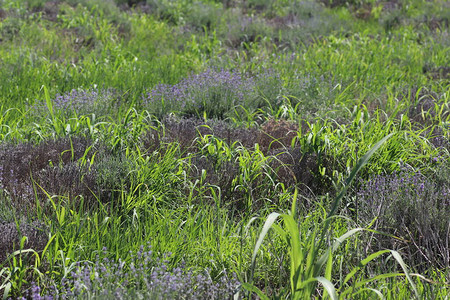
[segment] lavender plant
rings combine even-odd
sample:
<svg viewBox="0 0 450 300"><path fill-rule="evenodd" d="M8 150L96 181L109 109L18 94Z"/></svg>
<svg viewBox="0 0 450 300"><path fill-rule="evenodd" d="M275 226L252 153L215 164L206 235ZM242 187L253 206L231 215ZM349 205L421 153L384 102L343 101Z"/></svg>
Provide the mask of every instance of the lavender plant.
<svg viewBox="0 0 450 300"><path fill-rule="evenodd" d="M31 223L25 223L17 224L14 222L8 222L0 220L0 232L2 233L0 237L0 266L7 265L7 257L16 250L19 250L21 238L26 235L27 239L26 247L34 249L35 251L39 251L44 249L48 241L47 232L48 229L41 223L39 221L35 221Z"/></svg>
<svg viewBox="0 0 450 300"><path fill-rule="evenodd" d="M73 89L69 92L62 94L57 94L55 98L51 101L52 105L51 109L58 115L66 117L95 114L95 115L100 116L110 115L112 111L116 111L120 106L120 95L115 89L100 89L94 86L94 87L87 89ZM31 109L39 114L47 115L50 109L46 103L39 102Z"/></svg>
<svg viewBox="0 0 450 300"><path fill-rule="evenodd" d="M243 14L239 9L235 8L224 13L223 22L227 25L219 27L219 34L225 41L226 45L232 48L240 48L253 42L259 41L265 37L272 36L273 34L273 29L265 22L263 18L254 15L250 16Z"/></svg>
<svg viewBox="0 0 450 300"><path fill-rule="evenodd" d="M229 276L225 271L217 281L212 280L209 269L202 272L195 272L187 268L184 262L174 268L169 267L170 252L164 255L164 259L157 259L149 246L141 246L138 252L132 253L130 261L125 261L119 258L117 261L106 258L107 254L106 248L103 249L102 259L99 255L94 263L79 262L73 272L67 278L63 278L59 284L52 283L43 291L39 285L33 284L28 293L28 297L35 300L42 299L128 299L229 299L239 291L240 284L235 275Z"/></svg>
<svg viewBox="0 0 450 300"><path fill-rule="evenodd" d="M202 117L204 113L209 117L223 118L235 107L239 105L251 104L256 95L254 79L236 72L232 72L225 70L218 71L209 69L204 72L187 78L174 85L163 84L159 84L148 93L144 100L144 106L148 108L153 113L160 117L172 112L180 112L184 115L191 116L198 116Z"/></svg>
<svg viewBox="0 0 450 300"><path fill-rule="evenodd" d="M400 238L377 236L370 236L372 247L381 248L394 247L407 254L411 265L415 265L420 268L424 266L435 265L448 268L450 264L450 251L448 247L450 224L449 218L450 212L450 185L448 180L438 183L420 172L413 173L404 171L390 175L380 175L363 184L357 194L358 216L361 222L368 223L375 219L374 229Z"/></svg>
<svg viewBox="0 0 450 300"><path fill-rule="evenodd" d="M69 195L75 197L79 195L92 199L92 191L95 191L95 179L94 172L88 172L88 168L80 165L77 161L83 157L91 158L86 154L86 149L91 146L89 140L75 137L71 139L61 139L54 141L49 141L36 145L30 143L12 144L4 144L0 146L0 158L1 172L0 177L1 189L0 200L2 204L9 203L16 210L24 214L28 211L34 209L36 205L36 196L43 201L47 198L44 191L52 195Z"/></svg>

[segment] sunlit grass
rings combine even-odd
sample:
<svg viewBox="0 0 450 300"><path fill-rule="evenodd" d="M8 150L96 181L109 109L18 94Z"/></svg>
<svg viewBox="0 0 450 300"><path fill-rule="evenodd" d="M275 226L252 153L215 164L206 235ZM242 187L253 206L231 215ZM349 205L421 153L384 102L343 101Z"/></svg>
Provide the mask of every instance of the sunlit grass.
<svg viewBox="0 0 450 300"><path fill-rule="evenodd" d="M450 254L443 244L450 191L448 164L450 157L449 55L447 2L411 0L392 3L372 1L292 1L278 0L238 2L222 1L141 1L130 7L127 1L85 1L0 0L0 227L10 230L0 240L0 291L3 298L23 296L33 298L58 291L91 293L93 298L109 297L118 291L126 298L162 295L156 286L146 285L147 276L125 284L141 247L151 245L152 259L165 259L163 275L191 282L193 290L185 293L188 300L202 294L198 280L189 281L186 276L207 276L205 290L218 283L233 286L227 291L239 298L300 299L365 299L369 298L404 299L447 299L450 291ZM80 266L99 266L106 260L124 263L114 282L95 280L95 268ZM393 190L402 209L385 205L386 190ZM425 245L424 229L438 245L439 251ZM408 183L404 188L393 186L389 178ZM181 283L171 296L180 294L186 286ZM421 184L430 188L428 194L420 193ZM82 269L93 278L80 279ZM422 221L431 214L436 222ZM391 228L398 221L405 228ZM365 214L360 210L369 208L375 211ZM78 286L94 284L83 291Z"/></svg>

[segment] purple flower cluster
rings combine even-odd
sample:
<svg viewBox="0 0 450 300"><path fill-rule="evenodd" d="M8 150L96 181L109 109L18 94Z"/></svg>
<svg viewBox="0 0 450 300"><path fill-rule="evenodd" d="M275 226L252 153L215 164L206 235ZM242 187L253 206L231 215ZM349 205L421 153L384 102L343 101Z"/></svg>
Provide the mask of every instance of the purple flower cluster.
<svg viewBox="0 0 450 300"><path fill-rule="evenodd" d="M240 284L235 275L230 277L225 272L216 283L211 279L209 271L196 275L183 264L173 269L169 269L167 260L155 259L150 248L142 246L138 252L133 254L130 262L126 263L120 259L116 261L97 257L96 263L79 263L69 278L64 278L57 289L55 284L43 296L40 288L34 284L30 290L28 297L35 300L40 299L68 299L89 297L111 299L228 299L238 292ZM165 256L170 257L170 253Z"/></svg>
<svg viewBox="0 0 450 300"><path fill-rule="evenodd" d="M73 89L69 92L62 94L57 94L56 97L52 100L53 110L64 115L69 116L74 114L78 115L89 114L104 115L110 113L110 109L119 105L118 97L116 91L112 89L99 90L99 89L95 87L90 89ZM33 107L33 111L44 112L48 111L46 104L41 102Z"/></svg>
<svg viewBox="0 0 450 300"><path fill-rule="evenodd" d="M160 115L164 115L170 112L179 111L185 114L197 115L206 112L209 116L222 118L225 114L238 105L243 105L250 102L255 97L256 92L254 79L235 72L224 70L218 71L209 69L203 73L191 76L174 85L163 84L159 84L149 92L144 100L144 105L148 107L153 108L153 112Z"/></svg>
<svg viewBox="0 0 450 300"><path fill-rule="evenodd" d="M249 26L250 26L254 23L255 19L254 17L250 16L241 16L239 17L240 21L240 28L241 32L243 32L247 30ZM236 24L228 23L228 27L231 32L231 30L233 25L235 25Z"/></svg>
<svg viewBox="0 0 450 300"><path fill-rule="evenodd" d="M68 93L61 95L58 94L53 101L54 108L62 110L72 109L77 110L93 103L98 97L98 90L78 90L74 89Z"/></svg>
<svg viewBox="0 0 450 300"><path fill-rule="evenodd" d="M433 199L445 206L450 205L450 188L445 186L439 187L438 187L419 172L413 174L409 174L405 172L396 173L391 175L380 175L365 183L357 194L360 204L367 204L370 206L377 206L384 202L389 203L393 203L396 199L403 198L408 199L411 201L425 201L428 199Z"/></svg>
<svg viewBox="0 0 450 300"><path fill-rule="evenodd" d="M393 238L380 236L370 242L372 246L377 247L373 250L398 248L409 261L409 265L418 267L433 264L447 269L450 264L450 250L448 246L448 229L450 225L450 183L447 178L440 178L436 175L428 177L418 172L410 174L405 170L395 174L384 176L378 176L363 184L357 195L358 213L358 218L364 225L373 222L373 229L399 237L403 239L404 244Z"/></svg>
<svg viewBox="0 0 450 300"><path fill-rule="evenodd" d="M263 18L256 16L250 16L238 14L233 14L225 17L225 21L227 25L226 30L224 26L225 32L221 31L220 35L224 36L224 40L226 41L227 45L233 48L237 48L242 47L244 43L253 42L257 40L261 37L270 36L274 33L271 27Z"/></svg>
<svg viewBox="0 0 450 300"><path fill-rule="evenodd" d="M34 196L34 192L32 186L26 182L18 180L18 176L14 169L10 169L9 172L4 172L4 166L0 166L0 190L3 190L9 197L12 202L13 202L19 199L26 198L32 200Z"/></svg>
<svg viewBox="0 0 450 300"><path fill-rule="evenodd" d="M159 117L175 112L180 113L185 116L203 117L203 112L209 117L223 118L231 113L235 116L237 106L242 106L249 112L268 107L272 110L277 110L287 99L281 95L287 96L293 106L300 102L304 111L313 112L322 109L328 111L333 103L334 88L335 84L331 78L325 78L324 76L316 77L310 74L304 74L297 72L295 76L283 80L279 73L271 69L266 69L251 75L246 75L226 70L218 71L213 69L209 69L203 73L191 76L174 85L164 84L159 84L144 96L143 105Z"/></svg>

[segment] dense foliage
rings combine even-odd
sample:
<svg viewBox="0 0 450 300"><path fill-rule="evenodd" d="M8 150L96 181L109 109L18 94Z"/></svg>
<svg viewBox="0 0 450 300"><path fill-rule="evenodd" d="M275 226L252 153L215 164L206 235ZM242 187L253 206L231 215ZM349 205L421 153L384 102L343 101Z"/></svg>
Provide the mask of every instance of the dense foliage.
<svg viewBox="0 0 450 300"><path fill-rule="evenodd" d="M256 299L365 299L376 297L391 299L447 299L450 292L450 2L443 0L246 0L0 0L0 294L3 298L56 299Z"/></svg>

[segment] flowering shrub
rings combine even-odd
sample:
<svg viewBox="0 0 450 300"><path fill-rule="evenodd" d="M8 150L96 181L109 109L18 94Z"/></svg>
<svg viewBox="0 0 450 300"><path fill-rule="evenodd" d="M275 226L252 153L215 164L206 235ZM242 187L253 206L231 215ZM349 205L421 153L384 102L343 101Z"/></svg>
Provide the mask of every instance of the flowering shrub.
<svg viewBox="0 0 450 300"><path fill-rule="evenodd" d="M0 232L2 233L0 236L0 265L7 265L7 258L10 254L19 249L22 236L27 236L26 248L31 248L37 251L44 249L48 241L47 230L43 224L38 221L34 221L30 223L26 223L24 222L19 224L15 222L11 222L3 221L0 217Z"/></svg>
<svg viewBox="0 0 450 300"><path fill-rule="evenodd" d="M419 172L411 174L403 171L396 174L385 176L377 176L363 185L357 194L358 208L358 216L362 222L368 223L375 218L374 229L400 237L402 240L383 237L379 237L377 241L378 247L387 248L407 246L401 250L407 253L412 262L420 264L430 263L450 267L450 251L447 246L450 223L448 216L450 215L450 186L448 181L438 185L435 180L432 181Z"/></svg>
<svg viewBox="0 0 450 300"><path fill-rule="evenodd" d="M185 79L174 85L163 84L159 84L149 92L144 100L144 105L150 108L151 111L159 116L162 116L174 111L180 111L183 115L192 116L202 116L204 112L210 117L224 118L227 113L236 106L251 102L256 96L254 79L237 73L224 70L218 71L210 69L200 74L193 75Z"/></svg>
<svg viewBox="0 0 450 300"><path fill-rule="evenodd" d="M24 143L16 144L5 143L0 146L0 200L8 200L16 210L25 213L30 209L34 208L36 204L36 196L44 202L47 197L43 190L52 195L69 195L74 197L82 194L87 199L97 200L92 198L92 193L95 189L94 181L95 177L93 172L88 172L88 169L79 165L76 161L84 156L86 148L91 145L91 141L84 138L74 137L70 139L64 138L52 141L48 141L35 145L31 143Z"/></svg>
<svg viewBox="0 0 450 300"><path fill-rule="evenodd" d="M95 87L90 89L73 89L69 92L62 94L57 94L55 98L52 100L53 110L58 113L66 117L70 117L74 115L86 115L93 114L101 116L102 115L107 115L111 114L112 109L120 106L119 96L115 90L111 89L102 90ZM33 111L36 111L41 114L48 114L48 108L45 103L40 102L33 107Z"/></svg>
<svg viewBox="0 0 450 300"><path fill-rule="evenodd" d="M335 93L334 88L336 84L329 78L321 77L317 78L309 74L296 73L292 78L282 78L279 72L272 69L264 69L251 75L225 70L218 71L211 69L202 73L190 76L173 85L165 84L158 84L144 96L143 105L152 113L161 118L170 113L179 113L183 116L203 118L205 112L207 117L223 119L229 116L241 115L241 108L245 108L244 117L260 108L272 113L277 111L279 107L288 101L293 108L299 105L303 118L313 117L319 110L328 111L334 106Z"/></svg>
<svg viewBox="0 0 450 300"><path fill-rule="evenodd" d="M43 299L83 299L87 298L102 299L229 299L239 290L240 284L235 276L229 276L225 273L217 282L213 282L208 270L201 274L195 274L183 264L170 270L167 261L155 259L150 248L142 246L137 253L132 253L131 259L128 263L120 259L116 261L97 257L97 261L93 263L78 263L75 271L71 273L70 278L63 278L59 288L55 283L43 293L39 286L33 284L28 295L32 300ZM171 256L170 252L165 257Z"/></svg>

